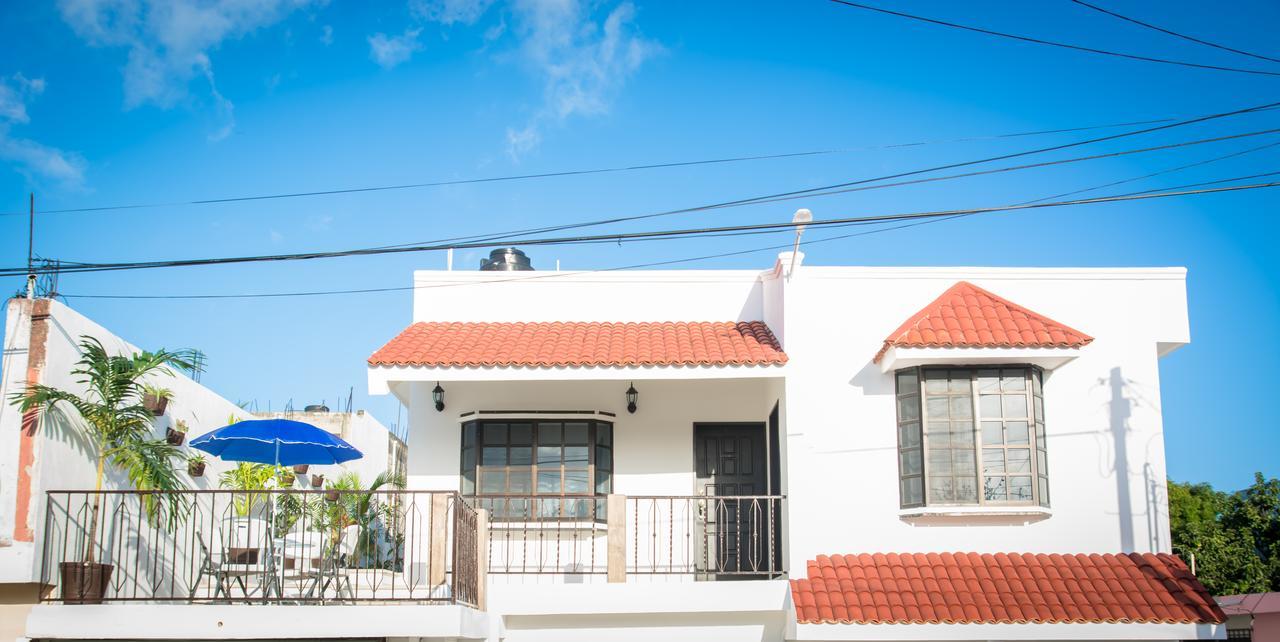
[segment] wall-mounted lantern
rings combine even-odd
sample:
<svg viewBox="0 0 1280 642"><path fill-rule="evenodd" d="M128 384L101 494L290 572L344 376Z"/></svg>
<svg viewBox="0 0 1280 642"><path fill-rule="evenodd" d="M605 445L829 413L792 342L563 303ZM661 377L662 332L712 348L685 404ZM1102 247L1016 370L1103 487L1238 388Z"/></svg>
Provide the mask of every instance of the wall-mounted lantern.
<svg viewBox="0 0 1280 642"><path fill-rule="evenodd" d="M638 393L633 384L631 384L625 393L627 402L627 408L628 412L633 414L636 412L637 408Z"/></svg>
<svg viewBox="0 0 1280 642"><path fill-rule="evenodd" d="M438 412L442 412L445 408L444 399L444 390L440 385L438 381L432 392L432 397L434 402L435 408Z"/></svg>

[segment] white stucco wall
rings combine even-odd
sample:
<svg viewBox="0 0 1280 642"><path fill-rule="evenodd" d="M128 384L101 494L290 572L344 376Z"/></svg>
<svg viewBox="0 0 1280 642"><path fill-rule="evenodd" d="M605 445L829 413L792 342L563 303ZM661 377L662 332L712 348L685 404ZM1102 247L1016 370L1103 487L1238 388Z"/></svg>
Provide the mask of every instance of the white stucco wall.
<svg viewBox="0 0 1280 642"><path fill-rule="evenodd" d="M35 445L35 464L31 473L32 506L27 525L35 531L34 542L0 542L0 582L31 582L40 580L39 563L46 490L94 488L94 466L92 456L83 445L73 424L77 419L55 411L42 420ZM5 347L5 366L0 387L0 456L0 528L7 534L14 532L15 494L18 483L17 455L22 417L18 409L7 402L11 394L25 389L29 318L22 312L24 301L11 301L8 308L6 337L12 338ZM111 352L126 355L140 349L61 303L53 300L50 304L49 329L42 383L67 390L84 390L71 372L81 355L78 347L83 335L95 337ZM192 438L226 424L230 417L248 418L250 414L176 370L172 375L154 378L153 383L174 393L164 416L155 418L153 437L163 438L166 428L182 419L190 426L186 441L181 448L185 455L197 452L186 446ZM217 474L230 466L209 456L205 476L193 479L187 476L182 462L181 478L192 489L217 488ZM122 475L113 470L105 483L109 489L130 487ZM173 349L186 346L166 346Z"/></svg>

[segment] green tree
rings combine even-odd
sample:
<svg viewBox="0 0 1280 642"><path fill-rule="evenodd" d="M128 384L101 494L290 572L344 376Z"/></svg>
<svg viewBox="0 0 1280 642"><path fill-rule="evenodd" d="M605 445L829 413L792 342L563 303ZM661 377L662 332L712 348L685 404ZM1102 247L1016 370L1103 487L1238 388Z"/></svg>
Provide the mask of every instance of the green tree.
<svg viewBox="0 0 1280 642"><path fill-rule="evenodd" d="M11 396L11 402L24 412L35 411L41 416L53 408L65 406L76 411L83 421L78 422L91 448L96 467L94 492L85 556L85 562L93 562L104 479L108 463L124 473L136 489L172 491L185 488L173 463L182 459L179 451L162 439L150 439L154 416L142 403L146 379L161 375L172 375L171 366L192 372L196 367L188 358L189 351L140 352L129 356L111 355L96 338L82 335L80 345L81 357L72 373L86 389L82 394L39 384L29 384L26 390ZM175 493L141 496L143 506L150 520L167 517L171 524L181 517L181 497Z"/></svg>
<svg viewBox="0 0 1280 642"><path fill-rule="evenodd" d="M1280 480L1268 480L1258 473L1252 486L1233 495L1217 491L1207 484L1169 483L1169 510L1174 550L1186 558L1195 557L1198 578L1212 594L1221 595L1280 590Z"/></svg>

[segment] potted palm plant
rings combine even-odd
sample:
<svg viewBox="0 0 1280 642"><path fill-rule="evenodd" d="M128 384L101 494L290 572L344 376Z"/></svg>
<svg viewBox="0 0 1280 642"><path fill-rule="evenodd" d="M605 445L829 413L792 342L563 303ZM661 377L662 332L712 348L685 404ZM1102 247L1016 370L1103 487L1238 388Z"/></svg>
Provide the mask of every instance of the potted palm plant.
<svg viewBox="0 0 1280 642"><path fill-rule="evenodd" d="M158 417L164 415L169 401L173 398L173 394L171 390L148 384L143 386L143 393L142 402L145 408L150 411L152 415Z"/></svg>
<svg viewBox="0 0 1280 642"><path fill-rule="evenodd" d="M271 497L267 491L275 486L279 469L273 465L245 462L239 462L236 467L219 474L219 487L242 492L232 493L231 502L232 507L238 523L251 523L254 513L261 507L266 507ZM237 563L250 564L258 563L259 550L251 535L247 538L233 535L228 547L227 555Z"/></svg>
<svg viewBox="0 0 1280 642"><path fill-rule="evenodd" d="M182 420L178 420L175 425L166 429L166 439L167 443L176 446L182 445L189 428L188 424Z"/></svg>
<svg viewBox="0 0 1280 642"><path fill-rule="evenodd" d="M380 501L378 493L386 488L403 489L405 485L404 479L386 472L378 474L368 486L364 486L358 473L347 471L326 486L326 502L315 505L313 519L320 530L328 534L330 546L336 546L345 528L354 525L358 526L358 538L355 548L357 559L351 563L367 564L377 557L378 543L375 537L374 522L385 515L390 509L390 502Z"/></svg>
<svg viewBox="0 0 1280 642"><path fill-rule="evenodd" d="M196 478L203 476L206 468L206 458L200 454L191 455L187 460L187 466L188 473L191 477Z"/></svg>
<svg viewBox="0 0 1280 642"><path fill-rule="evenodd" d="M82 430L96 464L95 485L82 559L62 561L59 566L63 601L70 604L94 604L101 603L114 566L98 560L99 545L97 541L105 475L109 466L122 471L137 490L175 491L185 488L172 463L182 457L177 449L163 440L151 438L153 411L145 405L146 387L141 381L149 377L172 374L169 366L190 370L197 368L188 358L189 351L140 352L130 356L110 355L100 341L90 336L81 336L81 356L72 373L84 387L84 392L73 392L39 384L29 384L26 390L12 396L10 400L24 412L35 411L41 416L51 408L67 408L75 411L82 420L71 424ZM161 493L142 495L142 506L150 520L166 520L171 527L182 516L182 500L178 493Z"/></svg>

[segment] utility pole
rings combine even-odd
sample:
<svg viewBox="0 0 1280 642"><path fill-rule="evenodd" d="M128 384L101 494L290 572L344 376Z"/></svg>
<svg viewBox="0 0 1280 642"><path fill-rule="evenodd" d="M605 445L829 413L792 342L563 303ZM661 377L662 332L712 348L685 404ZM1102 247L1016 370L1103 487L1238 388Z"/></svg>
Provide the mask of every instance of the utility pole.
<svg viewBox="0 0 1280 642"><path fill-rule="evenodd" d="M36 276L34 272L33 246L34 238L34 192L29 193L29 221L28 250L27 265L28 269L27 286L27 299L33 299L35 295L36 283Z"/></svg>

